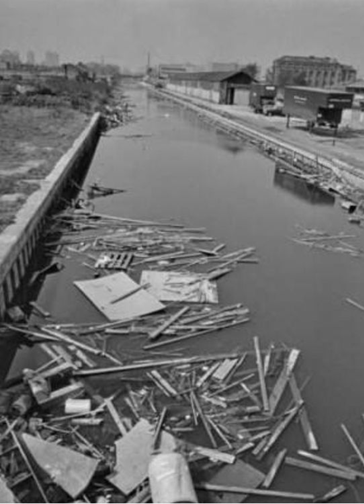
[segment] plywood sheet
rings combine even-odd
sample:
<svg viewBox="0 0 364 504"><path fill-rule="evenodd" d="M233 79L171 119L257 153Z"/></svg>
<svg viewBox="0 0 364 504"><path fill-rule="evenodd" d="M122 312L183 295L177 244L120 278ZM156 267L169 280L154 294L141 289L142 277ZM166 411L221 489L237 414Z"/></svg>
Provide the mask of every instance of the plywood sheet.
<svg viewBox="0 0 364 504"><path fill-rule="evenodd" d="M141 283L149 283L147 291L161 301L175 301L205 303L218 303L218 299L217 286L216 282L207 280L203 274L157 271L152 271L144 270L141 276Z"/></svg>
<svg viewBox="0 0 364 504"><path fill-rule="evenodd" d="M154 427L145 419L141 419L129 432L115 443L116 449L116 465L114 473L108 477L108 480L127 495L133 491L136 487L142 483L148 474L148 467L152 456L153 450ZM172 452L176 447L176 442L174 437L163 430L161 434L160 449L161 452Z"/></svg>
<svg viewBox="0 0 364 504"><path fill-rule="evenodd" d="M123 320L140 316L156 312L165 308L165 306L149 292L144 289L138 291L126 298L114 303L112 302L118 299L137 288L138 284L131 279L127 274L120 272L102 278L82 281L75 281L74 284L109 320Z"/></svg>
<svg viewBox="0 0 364 504"><path fill-rule="evenodd" d="M75 498L87 488L96 470L99 461L86 456L70 449L35 437L28 434L24 433L22 439L29 453L37 465L50 476L51 480L60 486L71 497Z"/></svg>
<svg viewBox="0 0 364 504"><path fill-rule="evenodd" d="M265 480L265 474L246 463L238 459L233 465L226 465L213 476L209 483L222 485L237 486L255 489ZM227 503L243 502L248 496L245 494L240 494L225 492L220 497L220 502Z"/></svg>

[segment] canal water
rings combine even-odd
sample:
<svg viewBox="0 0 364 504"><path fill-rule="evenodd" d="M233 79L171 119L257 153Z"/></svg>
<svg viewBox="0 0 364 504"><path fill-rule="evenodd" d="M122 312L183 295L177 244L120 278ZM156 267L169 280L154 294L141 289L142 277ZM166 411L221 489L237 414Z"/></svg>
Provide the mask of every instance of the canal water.
<svg viewBox="0 0 364 504"><path fill-rule="evenodd" d="M364 249L363 229L349 224L339 202L306 186L300 182L275 174L274 163L247 144L237 141L205 124L195 114L167 101L159 100L143 88L126 91L134 107L135 121L107 133L101 140L84 184L99 180L102 185L127 189L126 193L94 200L97 212L139 219L176 221L190 227L205 227L208 235L215 237L218 243L225 243L229 251L252 246L256 247L259 264L241 264L234 272L218 281L220 302L224 305L241 302L251 309L251 322L212 336L207 335L190 341L186 352L193 354L227 351L252 347L252 337L258 334L263 348L272 342L298 348L302 351L297 368L297 377L301 384L308 375L310 380L303 393L322 455L345 463L352 452L339 426L344 422L360 445L364 439L364 425L361 415L364 410L364 313L345 302L347 296L364 304L364 259L301 246L291 239L299 234L299 227L322 230L332 234L342 232L355 235L349 243ZM82 260L65 259L66 268L58 274L48 276L39 295L38 302L58 320L66 322L104 321L102 317L72 284L73 280L92 277L92 272L81 266ZM313 492L331 488L339 483L331 478L284 467L277 480L277 488ZM41 361L38 353L21 350L14 360L11 373L15 374L25 365L37 365ZM284 437L285 444L293 448L306 448L298 427L289 429ZM351 490L342 496L342 501L355 501L357 497ZM121 353L129 343L125 338L118 348ZM364 499L364 486L357 486Z"/></svg>

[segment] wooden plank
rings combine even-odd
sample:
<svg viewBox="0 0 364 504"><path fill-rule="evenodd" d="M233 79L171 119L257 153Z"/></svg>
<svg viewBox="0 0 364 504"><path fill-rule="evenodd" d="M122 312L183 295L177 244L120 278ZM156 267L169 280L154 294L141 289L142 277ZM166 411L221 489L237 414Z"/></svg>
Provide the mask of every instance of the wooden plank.
<svg viewBox="0 0 364 504"><path fill-rule="evenodd" d="M307 410L304 405L303 405L298 414L298 416L301 426L307 445L310 450L317 451L319 448L314 434L311 425L308 415ZM294 375L292 374L289 380L289 383L293 397L296 403L297 404L304 403L298 386Z"/></svg>
<svg viewBox="0 0 364 504"><path fill-rule="evenodd" d="M273 389L269 398L269 405L271 414L273 415L282 396L284 392L286 386L295 366L301 350L292 349L289 355L285 365Z"/></svg>
<svg viewBox="0 0 364 504"><path fill-rule="evenodd" d="M344 424L341 424L341 427L348 440L356 453L359 459L363 465L364 467L364 457L362 453L352 437L348 430Z"/></svg>
<svg viewBox="0 0 364 504"><path fill-rule="evenodd" d="M278 425L267 442L262 449L257 455L258 460L261 460L264 456L274 444L293 419L297 413L301 405L298 405L292 409L286 416L282 422Z"/></svg>
<svg viewBox="0 0 364 504"><path fill-rule="evenodd" d="M308 458L317 462L328 465L334 468L338 469L342 471L346 471L352 473L358 477L364 478L364 473L358 471L352 468L322 457L305 451L303 450L298 450L298 454L306 458Z"/></svg>
<svg viewBox="0 0 364 504"><path fill-rule="evenodd" d="M274 349L274 344L270 343L269 347L264 359L264 376L267 376L269 369L271 358L272 352Z"/></svg>
<svg viewBox="0 0 364 504"><path fill-rule="evenodd" d="M349 298L346 298L346 301L350 304L363 311L364 311L364 306L361 305L355 301Z"/></svg>
<svg viewBox="0 0 364 504"><path fill-rule="evenodd" d="M198 363L210 361L217 361L226 358L231 358L238 357L241 355L235 351L230 353L212 354L207 354L199 356L185 357L171 359L153 360L146 362L139 362L132 364L121 366L115 366L109 367L75 371L74 376L89 376L101 374L107 374L140 370L140 369L155 368L165 366L171 366Z"/></svg>
<svg viewBox="0 0 364 504"><path fill-rule="evenodd" d="M119 431L122 436L126 435L128 431L127 430L122 422L122 421L112 401L112 398L105 398L104 400L104 404L105 404L111 416L119 430Z"/></svg>
<svg viewBox="0 0 364 504"><path fill-rule="evenodd" d="M153 340L157 338L160 335L169 327L175 322L183 316L190 309L187 305L173 315L160 326L154 330L149 334L149 338Z"/></svg>
<svg viewBox="0 0 364 504"><path fill-rule="evenodd" d="M54 443L49 442L30 435L26 433L22 433L22 440L33 460L39 467L48 474L52 481L58 485L69 495L73 498L77 498L88 486L95 472L99 461L86 456L80 453Z"/></svg>
<svg viewBox="0 0 364 504"><path fill-rule="evenodd" d="M263 407L264 411L269 411L270 409L265 381L264 374L262 359L259 346L259 338L256 336L254 336L254 345L255 349L257 366L258 370L260 385L262 399L263 403Z"/></svg>
<svg viewBox="0 0 364 504"><path fill-rule="evenodd" d="M290 457L286 457L285 462L287 465L299 468L308 470L329 476L348 480L353 481L356 479L356 476L346 471L342 471L329 467L311 463Z"/></svg>
<svg viewBox="0 0 364 504"><path fill-rule="evenodd" d="M227 453L214 449L204 447L200 446L194 446L193 451L203 456L211 459L212 460L221 462L229 464L234 464L236 460L236 456L231 454Z"/></svg>
<svg viewBox="0 0 364 504"><path fill-rule="evenodd" d="M284 449L279 452L274 461L263 483L262 482L262 487L267 488L271 485L277 473L283 462L287 452L287 449Z"/></svg>
<svg viewBox="0 0 364 504"><path fill-rule="evenodd" d="M292 501L294 499L307 501L311 501L316 497L312 494L309 494L289 492L266 490L249 488L237 486L220 485L207 483L198 483L195 488L203 490L219 492L226 492L260 496L267 497L275 497L287 499Z"/></svg>
<svg viewBox="0 0 364 504"><path fill-rule="evenodd" d="M174 397L179 396L179 393L169 384L167 380L163 378L159 372L155 370L151 370L150 375L160 384L162 388L166 390L170 396Z"/></svg>
<svg viewBox="0 0 364 504"><path fill-rule="evenodd" d="M123 294L120 296L112 300L110 303L111 304L120 303L118 302L122 301L135 294L143 289L145 289L150 284L143 284L136 287L135 287L128 292Z"/></svg>
<svg viewBox="0 0 364 504"><path fill-rule="evenodd" d="M222 381L227 377L234 367L238 361L238 359L225 359L219 366L214 373L212 377L214 379L221 382Z"/></svg>
<svg viewBox="0 0 364 504"><path fill-rule="evenodd" d="M182 302L186 301L190 303L210 303L214 304L218 303L217 283L206 279L204 274L198 273L183 273L176 271L151 271L147 270L142 272L141 276L140 283L149 283L148 292L161 301L175 301Z"/></svg>
<svg viewBox="0 0 364 504"><path fill-rule="evenodd" d="M110 320L122 320L129 319L159 311L166 307L146 289L142 289L125 299L113 304L112 301L138 287L138 284L131 279L128 275L123 272L119 272L102 278L83 281L77 281L73 284ZM142 281L141 284L146 283Z"/></svg>
<svg viewBox="0 0 364 504"><path fill-rule="evenodd" d="M209 367L206 372L197 380L196 384L196 388L197 388L201 387L204 382L209 378L220 365L220 363L218 362Z"/></svg>

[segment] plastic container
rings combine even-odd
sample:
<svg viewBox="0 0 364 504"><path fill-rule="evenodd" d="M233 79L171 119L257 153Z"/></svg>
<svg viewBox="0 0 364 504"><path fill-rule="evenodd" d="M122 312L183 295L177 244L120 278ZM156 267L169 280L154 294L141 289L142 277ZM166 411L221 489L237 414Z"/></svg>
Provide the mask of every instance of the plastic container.
<svg viewBox="0 0 364 504"><path fill-rule="evenodd" d="M183 456L178 453L163 453L154 456L151 460L148 471L149 475L149 479L153 503L196 503L198 502L189 470L188 464Z"/></svg>
<svg viewBox="0 0 364 504"><path fill-rule="evenodd" d="M70 398L66 400L65 405L65 413L68 414L89 413L91 410L91 400L89 399L74 399Z"/></svg>

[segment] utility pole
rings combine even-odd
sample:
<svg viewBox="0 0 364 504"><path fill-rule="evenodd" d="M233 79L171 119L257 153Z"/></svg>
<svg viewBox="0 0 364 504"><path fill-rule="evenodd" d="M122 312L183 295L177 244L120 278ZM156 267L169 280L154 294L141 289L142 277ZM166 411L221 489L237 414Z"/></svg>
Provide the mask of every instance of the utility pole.
<svg viewBox="0 0 364 504"><path fill-rule="evenodd" d="M151 57L150 56L150 51L148 51L147 56L147 65L146 74L150 73L149 72L150 66Z"/></svg>

